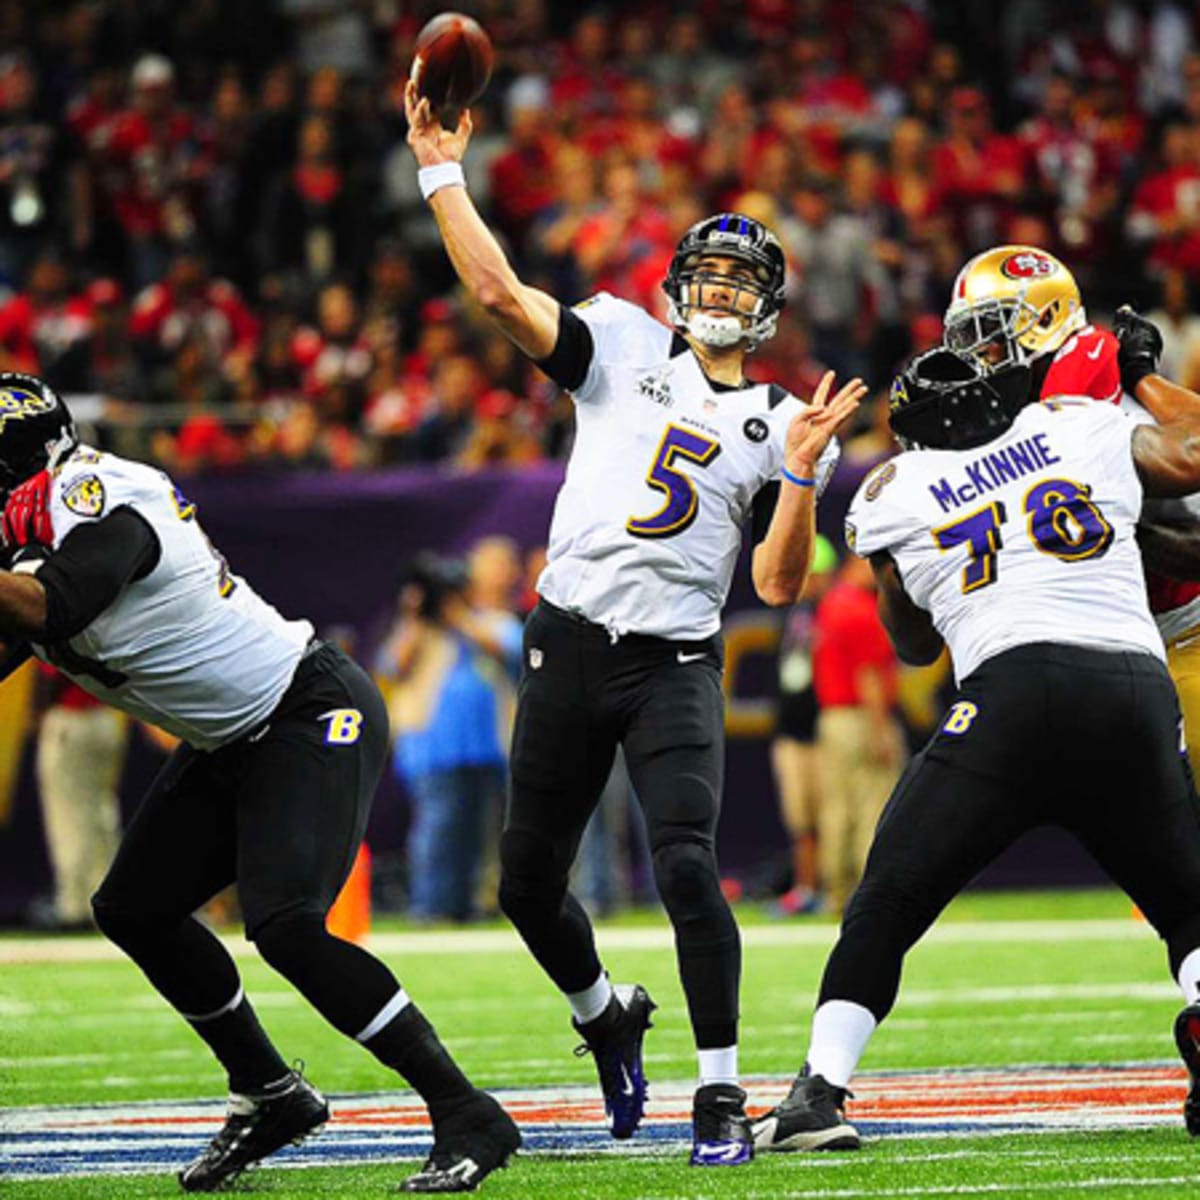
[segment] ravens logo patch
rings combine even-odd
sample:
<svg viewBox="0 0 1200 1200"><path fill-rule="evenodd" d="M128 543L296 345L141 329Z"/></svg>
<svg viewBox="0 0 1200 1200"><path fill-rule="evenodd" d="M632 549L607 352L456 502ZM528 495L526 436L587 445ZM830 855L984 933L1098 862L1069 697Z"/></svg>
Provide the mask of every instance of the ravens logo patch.
<svg viewBox="0 0 1200 1200"><path fill-rule="evenodd" d="M63 501L68 510L81 517L94 518L99 517L104 510L106 499L105 490L102 482L98 476L90 474L79 479L68 487L63 494Z"/></svg>

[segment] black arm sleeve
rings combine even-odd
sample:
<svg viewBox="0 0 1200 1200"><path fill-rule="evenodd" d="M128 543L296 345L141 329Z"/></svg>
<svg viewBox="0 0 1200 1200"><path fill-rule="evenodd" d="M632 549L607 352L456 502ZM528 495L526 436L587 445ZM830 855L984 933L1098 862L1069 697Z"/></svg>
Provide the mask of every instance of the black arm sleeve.
<svg viewBox="0 0 1200 1200"><path fill-rule="evenodd" d="M765 539L778 502L780 491L780 482L772 481L764 485L753 497L751 525L752 545L756 546Z"/></svg>
<svg viewBox="0 0 1200 1200"><path fill-rule="evenodd" d="M568 308L560 305L559 326L555 347L549 356L535 363L547 376L567 391L574 391L584 383L594 354L594 343L590 329L582 319Z"/></svg>
<svg viewBox="0 0 1200 1200"><path fill-rule="evenodd" d="M95 524L81 525L70 532L59 547L37 572L37 580L45 587L47 610L45 640L49 643L65 640L78 634L113 603L126 585L149 574L158 563L161 551L159 540L150 525L131 508L122 507Z"/></svg>

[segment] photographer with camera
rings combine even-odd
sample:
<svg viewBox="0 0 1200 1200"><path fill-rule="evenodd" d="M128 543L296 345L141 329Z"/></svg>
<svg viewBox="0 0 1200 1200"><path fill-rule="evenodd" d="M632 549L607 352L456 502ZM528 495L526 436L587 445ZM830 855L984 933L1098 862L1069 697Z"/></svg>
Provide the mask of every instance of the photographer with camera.
<svg viewBox="0 0 1200 1200"><path fill-rule="evenodd" d="M414 559L403 576L396 617L376 662L377 673L387 682L394 740L393 767L412 804L408 841L410 914L418 919L463 921L471 918L489 815L502 807L505 788L505 751L511 686L498 659L493 635L485 631L468 604L470 578L464 563L425 552Z"/></svg>

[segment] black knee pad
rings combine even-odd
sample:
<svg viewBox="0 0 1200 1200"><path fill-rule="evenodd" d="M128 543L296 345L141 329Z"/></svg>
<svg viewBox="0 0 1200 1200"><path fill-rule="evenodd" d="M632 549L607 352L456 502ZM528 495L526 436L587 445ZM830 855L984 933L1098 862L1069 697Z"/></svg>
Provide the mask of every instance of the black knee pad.
<svg viewBox="0 0 1200 1200"><path fill-rule="evenodd" d="M255 944L264 960L287 979L302 974L314 955L314 949L328 936L322 914L302 911L282 914L265 920L252 927L248 924L247 935Z"/></svg>
<svg viewBox="0 0 1200 1200"><path fill-rule="evenodd" d="M102 893L96 893L91 901L94 920L98 928L111 941L136 960L140 948L155 943L168 934L175 923L165 923L153 917L153 904L127 904L104 897Z"/></svg>
<svg viewBox="0 0 1200 1200"><path fill-rule="evenodd" d="M674 921L684 921L708 916L727 907L721 889L715 856L710 844L692 840L673 840L657 846L652 855L657 886L663 903Z"/></svg>

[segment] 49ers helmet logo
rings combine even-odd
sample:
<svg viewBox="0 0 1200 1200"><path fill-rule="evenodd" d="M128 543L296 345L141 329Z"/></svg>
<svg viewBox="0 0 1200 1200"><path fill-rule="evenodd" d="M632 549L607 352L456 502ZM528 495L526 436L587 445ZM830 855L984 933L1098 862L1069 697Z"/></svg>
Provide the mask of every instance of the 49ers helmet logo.
<svg viewBox="0 0 1200 1200"><path fill-rule="evenodd" d="M1049 277L1058 269L1058 264L1048 256L1031 251L1026 251L1009 256L1000 265L1001 273L1011 279L1035 279Z"/></svg>

